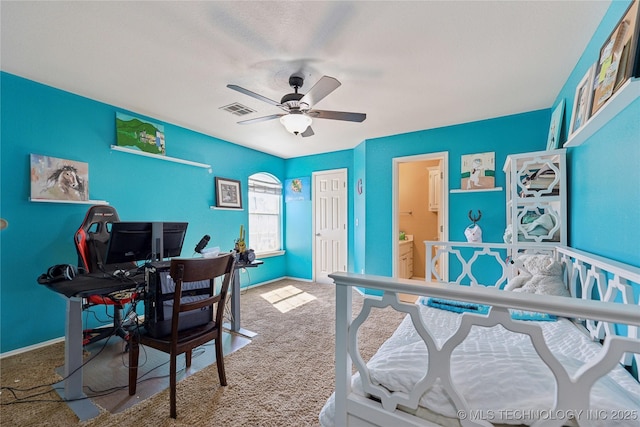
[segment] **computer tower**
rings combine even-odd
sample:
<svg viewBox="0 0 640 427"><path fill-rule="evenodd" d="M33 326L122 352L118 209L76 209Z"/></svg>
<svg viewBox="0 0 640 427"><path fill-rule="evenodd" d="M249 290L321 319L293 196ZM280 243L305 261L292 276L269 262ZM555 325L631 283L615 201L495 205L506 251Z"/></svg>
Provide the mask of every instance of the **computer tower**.
<svg viewBox="0 0 640 427"><path fill-rule="evenodd" d="M171 325L175 284L170 275L170 262L160 262L147 269L146 276L147 285L145 291L145 316L144 325L149 335L156 337L161 337L171 333ZM182 302L188 302L206 298L209 294L209 280L183 283ZM210 307L206 307L201 310L181 313L179 321L179 330L185 329L205 324L211 319Z"/></svg>

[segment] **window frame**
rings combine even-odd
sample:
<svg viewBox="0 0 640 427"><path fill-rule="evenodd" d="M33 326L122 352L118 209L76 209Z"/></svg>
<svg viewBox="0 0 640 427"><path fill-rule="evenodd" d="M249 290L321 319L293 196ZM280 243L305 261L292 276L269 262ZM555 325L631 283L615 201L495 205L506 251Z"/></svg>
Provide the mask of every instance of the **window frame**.
<svg viewBox="0 0 640 427"><path fill-rule="evenodd" d="M284 212L283 199L283 183L278 178L271 174L266 172L258 172L249 176L247 190L249 204L247 208L248 212L248 239L249 247L255 250L257 256L263 258L281 255L285 253L283 246L283 216ZM256 217L261 215L268 217L277 217L277 229L275 234L277 235L277 248L272 248L260 251L253 246L251 237L252 231L251 222L252 224L252 217ZM275 214L254 212L255 206L252 202L252 198L257 193L261 193L277 195L278 199L278 213ZM254 191L260 187L265 191Z"/></svg>

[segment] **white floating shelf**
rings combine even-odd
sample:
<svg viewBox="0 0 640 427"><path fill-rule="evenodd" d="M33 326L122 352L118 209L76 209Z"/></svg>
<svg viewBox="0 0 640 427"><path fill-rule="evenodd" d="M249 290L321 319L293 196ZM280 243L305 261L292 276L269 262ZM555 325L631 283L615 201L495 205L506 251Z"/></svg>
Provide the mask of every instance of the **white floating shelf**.
<svg viewBox="0 0 640 427"><path fill-rule="evenodd" d="M85 204L96 205L106 205L110 204L106 201L100 200L90 200L82 201L66 200L44 199L39 199L29 198L30 203L31 202L53 203L74 204L82 204L87 205Z"/></svg>
<svg viewBox="0 0 640 427"><path fill-rule="evenodd" d="M469 193L486 192L490 192L501 191L504 189L501 187L493 187L495 188L481 189L470 190L456 189L452 189L451 188L450 193Z"/></svg>
<svg viewBox="0 0 640 427"><path fill-rule="evenodd" d="M201 168L208 169L210 174L212 173L212 169L211 165L191 161L178 158L170 157L146 152L142 151L119 146L115 145L111 145L111 150L119 151L142 156L149 157L161 160L184 164Z"/></svg>
<svg viewBox="0 0 640 427"><path fill-rule="evenodd" d="M213 210L223 210L238 211L242 211L245 209L241 208L230 208L224 207L210 206L210 209Z"/></svg>
<svg viewBox="0 0 640 427"><path fill-rule="evenodd" d="M622 85L618 90L593 116L588 119L584 126L579 129L573 134L569 138L563 145L563 147L573 147L581 145L601 128L640 96L640 78L632 78Z"/></svg>

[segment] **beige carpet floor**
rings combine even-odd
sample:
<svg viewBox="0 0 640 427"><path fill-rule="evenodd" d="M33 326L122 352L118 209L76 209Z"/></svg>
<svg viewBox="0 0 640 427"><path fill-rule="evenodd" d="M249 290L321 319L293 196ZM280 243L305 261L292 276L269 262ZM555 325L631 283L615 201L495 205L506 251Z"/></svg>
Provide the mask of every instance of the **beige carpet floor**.
<svg viewBox="0 0 640 427"><path fill-rule="evenodd" d="M10 392L3 390L0 396L0 425L7 426L134 426L138 427L183 426L319 426L318 415L326 400L333 391L335 382L334 358L335 310L335 289L333 285L285 280L243 291L241 298L242 327L258 333L251 343L225 358L228 386L220 388L214 364L178 382L178 417L175 421L168 416L168 390L159 393L120 413L112 414L103 409L99 417L80 423L77 417L50 387L36 388L19 393L21 397L43 393L29 400L49 400L45 402L16 403ZM55 383L61 379L54 370L64 363L64 345L60 343L3 359L0 364L2 386L25 390L44 384ZM361 329L359 339L361 352L365 360L369 359L382 342L390 336L404 316L388 308L383 310L375 309ZM281 289L270 303L265 299L264 294ZM354 292L354 306L360 308L362 297Z"/></svg>

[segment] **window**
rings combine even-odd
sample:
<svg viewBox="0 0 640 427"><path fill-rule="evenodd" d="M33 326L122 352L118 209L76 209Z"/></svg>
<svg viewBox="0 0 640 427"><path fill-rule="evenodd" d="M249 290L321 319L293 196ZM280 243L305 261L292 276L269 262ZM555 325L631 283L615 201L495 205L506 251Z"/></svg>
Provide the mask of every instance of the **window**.
<svg viewBox="0 0 640 427"><path fill-rule="evenodd" d="M282 184L278 179L267 173L258 173L250 176L248 181L249 217L249 247L253 249L258 254L262 254L270 252L274 252L282 250L281 228L282 220Z"/></svg>

